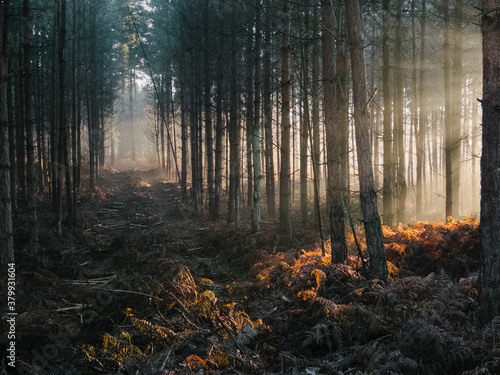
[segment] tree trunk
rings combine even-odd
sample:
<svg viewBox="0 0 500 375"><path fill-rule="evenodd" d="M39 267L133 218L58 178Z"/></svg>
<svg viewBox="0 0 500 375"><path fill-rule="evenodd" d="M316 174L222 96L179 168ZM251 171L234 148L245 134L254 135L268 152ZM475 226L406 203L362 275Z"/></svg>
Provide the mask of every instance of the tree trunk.
<svg viewBox="0 0 500 375"><path fill-rule="evenodd" d="M256 14L255 29L255 62L255 75L254 106L253 140L253 170L254 174L253 179L254 186L253 190L252 221L252 231L257 232L261 230L261 191L260 187L261 173L261 147L260 124L260 78L260 71L261 67L260 60L261 18L261 0L255 0L255 10Z"/></svg>
<svg viewBox="0 0 500 375"><path fill-rule="evenodd" d="M135 146L134 125L134 109L133 90L135 81L134 78L134 72L132 60L132 56L129 56L129 111L130 129L131 149L132 157L132 161L136 161L136 150Z"/></svg>
<svg viewBox="0 0 500 375"><path fill-rule="evenodd" d="M31 59L31 41L32 31L30 11L30 0L23 0L23 33L24 65L24 114L26 133L26 157L27 196L29 223L29 246L31 251L36 252L38 245L38 229L36 203L35 198L36 194L35 165L34 131L32 113L32 82Z"/></svg>
<svg viewBox="0 0 500 375"><path fill-rule="evenodd" d="M348 33L348 43L350 48L353 85L353 94L355 129L359 171L360 192L361 206L363 214L363 222L365 227L367 248L370 259L370 266L372 277L385 280L388 274L380 219L377 210L377 202L371 160L371 155L369 131L369 120L367 111L366 78L364 51L362 36L361 17L359 6L359 0L346 1L346 13Z"/></svg>
<svg viewBox="0 0 500 375"><path fill-rule="evenodd" d="M383 97L384 108L383 109L383 151L384 155L383 168L383 214L384 224L390 226L394 226L393 197L394 175L394 166L392 144L393 146L392 115L392 111L390 85L390 43L389 32L390 12L389 8L390 0L383 0L384 19L383 26L382 49L383 60L382 75Z"/></svg>
<svg viewBox="0 0 500 375"><path fill-rule="evenodd" d="M453 134L452 112L451 91L451 58L450 37L449 0L443 0L443 16L444 20L443 43L444 65L444 87L445 109L445 144L444 148L445 156L445 212L446 220L453 215L453 194L454 189L453 180L452 150L453 146L452 142Z"/></svg>
<svg viewBox="0 0 500 375"><path fill-rule="evenodd" d="M282 237L281 240L285 246L290 245L292 240L291 209L290 168L290 92L291 85L290 64L290 21L289 0L282 0L282 34L281 57L282 66L281 73L282 102L281 115L281 150L280 183L279 230Z"/></svg>
<svg viewBox="0 0 500 375"><path fill-rule="evenodd" d="M404 134L404 126L405 122L404 111L403 69L403 50L402 41L403 35L402 14L403 0L398 0L396 16L395 43L395 57L394 84L394 104L395 108L394 113L394 130L396 137L395 148L397 151L397 181L397 223L406 223L406 207L407 185L405 175L406 164L405 159Z"/></svg>
<svg viewBox="0 0 500 375"><path fill-rule="evenodd" d="M319 32L318 28L319 20L318 7L314 7L313 14L313 35L312 58L311 77L312 81L311 86L312 103L311 110L312 130L311 134L312 140L312 155L314 175L318 189L314 193L315 195L314 200L319 202L320 198L320 186L321 182L320 163L320 114L319 105L320 101L319 78L319 59L320 55L319 46ZM321 218L321 212L314 212L317 217ZM315 211L320 206L315 206Z"/></svg>
<svg viewBox="0 0 500 375"><path fill-rule="evenodd" d="M10 190L10 170L9 147L9 129L8 118L7 95L7 88L8 64L8 44L9 22L10 10L9 1L5 1L0 4L0 19L2 20L0 28L0 264L6 264L14 261L13 235Z"/></svg>
<svg viewBox="0 0 500 375"><path fill-rule="evenodd" d="M254 114L254 86L253 82L254 62L252 44L253 46L253 34L252 29L254 25L250 24L250 30L248 30L247 41L246 61L247 65L246 88L247 95L246 104L246 154L247 180L247 194L248 200L247 204L250 208L253 203L253 178L252 155L253 136Z"/></svg>
<svg viewBox="0 0 500 375"><path fill-rule="evenodd" d="M236 43L236 21L233 17L232 25L231 40L231 46L230 99L230 122L229 126L230 148L230 193L228 206L228 221L236 223L236 227L240 227L240 189L241 185L240 178L240 130L238 118L238 86L237 77L238 71ZM237 4L236 0L232 0L232 7L233 13L235 13Z"/></svg>
<svg viewBox="0 0 500 375"><path fill-rule="evenodd" d="M59 106L58 129L57 175L56 198L56 218L55 222L58 233L62 233L62 210L63 182L64 178L66 153L66 105L65 101L66 87L66 62L65 58L66 36L66 0L62 0L57 5L59 33L58 53L59 69ZM68 203L72 199L68 196Z"/></svg>
<svg viewBox="0 0 500 375"><path fill-rule="evenodd" d="M272 124L273 120L272 115L271 86L272 69L271 66L271 37L269 16L267 16L265 22L264 41L263 64L264 75L263 90L263 100L265 139L265 156L266 178L267 214L270 218L274 218L276 215L275 188L274 153Z"/></svg>
<svg viewBox="0 0 500 375"><path fill-rule="evenodd" d="M482 43L483 53L483 93L482 106L483 110L482 125L481 187L481 200L480 227L482 235L483 253L482 275L480 297L481 308L479 317L484 325L500 312L500 305L497 295L500 282L500 173L500 72L500 29L499 25L500 19L500 0L482 0L482 24L481 28L483 39Z"/></svg>
<svg viewBox="0 0 500 375"><path fill-rule="evenodd" d="M335 28L333 8L330 0L322 0L321 5L322 25L323 75L323 110L325 118L328 174L327 205L329 202L330 218L331 252L332 263L343 263L347 258L347 248L345 234L345 215L343 201L345 188L342 173L342 164L341 131L338 125L338 121L339 113L335 110L339 108L336 101L335 79L334 40L332 32Z"/></svg>
<svg viewBox="0 0 500 375"><path fill-rule="evenodd" d="M306 41L301 44L301 57L302 67L301 71L302 75L301 100L300 108L303 108L303 113L301 113L300 130L300 206L302 226L306 226L308 216L307 203L308 173L307 169L308 165L308 136L310 125L309 100L308 92L309 80L309 49ZM305 22L306 30L309 26L309 11L306 9ZM301 36L303 33L302 28L301 30Z"/></svg>
<svg viewBox="0 0 500 375"><path fill-rule="evenodd" d="M188 136L186 118L186 93L185 74L183 74L184 69L181 69L180 78L180 99L181 121L181 193L183 201L187 201L187 170L188 168L187 163L187 144Z"/></svg>
<svg viewBox="0 0 500 375"><path fill-rule="evenodd" d="M462 51L462 20L464 16L463 11L463 0L455 0L454 29L454 33L453 38L454 40L452 60L451 98L451 147L450 153L452 173L451 181L452 187L452 216L458 218L460 215L460 197L459 193L460 189L462 129Z"/></svg>
<svg viewBox="0 0 500 375"><path fill-rule="evenodd" d="M422 0L420 20L420 56L419 79L419 90L418 94L419 100L418 130L416 136L416 149L417 167L416 196L416 216L417 220L422 220L422 208L423 202L422 195L424 175L424 168L425 144L424 139L426 132L427 100L425 90L426 80L426 56L425 52L426 14L426 0Z"/></svg>
<svg viewBox="0 0 500 375"><path fill-rule="evenodd" d="M210 43L209 38L210 34L209 31L208 2L205 11L205 39L204 62L204 94L205 116L205 127L206 149L207 177L208 202L209 210L209 215L211 219L215 219L214 182L214 169L213 146L212 108L211 93L210 59L209 48Z"/></svg>
<svg viewBox="0 0 500 375"><path fill-rule="evenodd" d="M222 156L223 152L222 148L223 144L223 137L224 129L222 116L223 112L222 102L224 70L223 69L223 57L218 54L216 65L216 122L215 159L214 204L214 219L218 219L220 212L220 200L222 192L222 178L223 160ZM220 50L223 50L224 41L223 32L218 35L218 41ZM220 16L219 23L222 24L224 19L222 16L224 1L220 0L219 4L220 8Z"/></svg>

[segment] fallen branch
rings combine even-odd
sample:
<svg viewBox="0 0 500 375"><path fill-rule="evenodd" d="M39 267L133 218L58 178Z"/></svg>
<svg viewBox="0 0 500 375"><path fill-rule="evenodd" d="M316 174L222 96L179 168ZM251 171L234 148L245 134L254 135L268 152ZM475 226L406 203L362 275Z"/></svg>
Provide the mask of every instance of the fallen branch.
<svg viewBox="0 0 500 375"><path fill-rule="evenodd" d="M123 293L130 294L139 295L154 299L161 301L164 299L151 295L139 292L131 291L127 290L115 289L95 288L98 290L106 291L116 293Z"/></svg>

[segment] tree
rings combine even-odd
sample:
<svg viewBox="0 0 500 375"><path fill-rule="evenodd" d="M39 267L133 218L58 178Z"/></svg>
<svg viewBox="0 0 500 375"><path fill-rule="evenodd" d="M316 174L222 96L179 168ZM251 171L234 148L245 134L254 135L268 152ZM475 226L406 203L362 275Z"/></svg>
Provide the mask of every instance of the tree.
<svg viewBox="0 0 500 375"><path fill-rule="evenodd" d="M57 166L56 195L55 200L56 204L55 215L55 223L58 233L62 233L63 189L63 180L65 168L66 152L66 101L66 61L65 57L66 41L66 0L62 0L56 4L56 18L58 22L59 35L58 44L59 83L59 105L58 128L58 137ZM68 196L68 203L73 201Z"/></svg>
<svg viewBox="0 0 500 375"><path fill-rule="evenodd" d="M372 277L385 280L388 274L380 219L377 209L377 200L374 183L370 142L368 108L366 89L366 77L364 51L362 36L361 17L359 5L359 0L346 1L346 13L348 33L348 42L351 58L355 131L359 171L360 197L366 236L367 248L370 259L370 265Z"/></svg>
<svg viewBox="0 0 500 375"><path fill-rule="evenodd" d="M32 112L32 80L31 57L31 37L33 33L32 29L30 11L30 0L23 0L23 38L24 60L24 94L25 114L26 144L26 152L27 158L26 162L27 184L27 197L29 216L29 236L30 250L36 251L38 240L38 230L37 215L35 197L36 184L35 177L35 155L34 134Z"/></svg>
<svg viewBox="0 0 500 375"><path fill-rule="evenodd" d="M402 223L406 222L406 206L407 186L405 176L405 170L406 166L405 159L404 128L404 106L403 73L403 53L402 49L403 39L402 10L403 4L403 0L397 0L395 39L395 59L394 80L394 134L395 138L394 149L398 151L394 153L394 157L397 158L397 171L396 175L397 197L397 222Z"/></svg>
<svg viewBox="0 0 500 375"><path fill-rule="evenodd" d="M418 130L416 136L417 179L416 184L416 217L418 221L422 216L422 195L424 176L424 158L425 144L424 139L426 127L427 105L427 101L425 89L426 77L425 73L426 52L425 54L426 17L426 0L422 0L421 6L420 27L420 58L419 81L419 90L418 94L419 102Z"/></svg>
<svg viewBox="0 0 500 375"><path fill-rule="evenodd" d="M5 264L14 260L12 217L10 193L10 170L9 147L8 113L7 100L7 86L8 64L8 45L10 9L10 1L5 0L0 3L0 17L1 21L0 32L0 264Z"/></svg>
<svg viewBox="0 0 500 375"><path fill-rule="evenodd" d="M272 117L271 82L272 69L271 66L271 25L270 16L265 16L264 35L263 68L264 72L263 93L263 112L265 144L265 151L264 155L265 159L266 188L267 204L267 212L269 217L274 218L276 213L275 188L275 180L273 142L273 132L272 125L273 121ZM269 5L268 3L265 9L268 9Z"/></svg>
<svg viewBox="0 0 500 375"><path fill-rule="evenodd" d="M481 177L481 199L480 226L482 235L483 255L481 291L480 298L482 313L480 317L484 325L500 312L500 303L496 296L500 281L500 152L500 72L498 68L500 64L500 0L482 0L482 23L481 28L483 39L482 43L483 53L483 91L482 106L483 110L482 125L483 129L482 138Z"/></svg>
<svg viewBox="0 0 500 375"><path fill-rule="evenodd" d="M333 263L343 263L347 258L347 248L345 234L345 225L344 192L346 188L344 185L345 179L342 174L342 164L341 131L338 119L339 117L335 86L335 76L334 43L333 30L335 30L334 15L330 0L322 0L321 5L322 31L323 81L323 109L325 120L327 153L328 175L327 201L330 205L330 223L331 245L331 254Z"/></svg>
<svg viewBox="0 0 500 375"><path fill-rule="evenodd" d="M238 73L238 66L237 61L239 53L238 49L236 32L237 26L237 21L235 16L237 7L237 0L232 0L231 7L233 12L233 16L231 24L231 57L230 80L230 112L229 135L231 145L230 150L230 189L228 213L228 221L234 221L238 228L240 225L240 201L241 197L240 180L240 129L238 115L238 99L239 97L237 77Z"/></svg>
<svg viewBox="0 0 500 375"><path fill-rule="evenodd" d="M382 75L383 99L384 106L383 113L383 149L384 153L383 170L383 212L384 224L390 226L394 226L393 201L394 171L393 158L393 153L392 111L390 87L390 50L389 27L390 13L389 6L390 0L384 0L382 5L384 14L382 45L383 62Z"/></svg>
<svg viewBox="0 0 500 375"><path fill-rule="evenodd" d="M260 187L261 173L261 161L260 157L261 151L260 147L261 143L260 126L260 90L261 80L260 75L261 65L260 61L261 19L261 0L255 0L255 10L256 14L255 31L255 44L254 59L255 79L254 84L255 88L254 93L254 122L252 125L253 136L252 134L253 143L252 147L253 151L253 180L254 186L253 190L252 221L252 229L256 232L261 230L261 191Z"/></svg>
<svg viewBox="0 0 500 375"><path fill-rule="evenodd" d="M279 215L279 226L283 244L288 245L291 243L292 230L291 219L291 195L290 172L290 92L291 86L290 63L290 12L288 0L282 0L282 34L281 57L281 89L282 93L281 124L281 148L280 155L281 157L279 194L280 198Z"/></svg>

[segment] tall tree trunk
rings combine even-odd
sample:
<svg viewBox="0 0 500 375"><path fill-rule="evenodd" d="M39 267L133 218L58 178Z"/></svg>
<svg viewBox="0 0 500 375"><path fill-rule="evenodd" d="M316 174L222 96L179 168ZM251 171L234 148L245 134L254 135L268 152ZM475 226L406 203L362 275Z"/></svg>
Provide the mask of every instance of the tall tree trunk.
<svg viewBox="0 0 500 375"><path fill-rule="evenodd" d="M339 108L336 103L334 45L334 38L332 32L335 28L334 19L334 15L330 0L322 0L321 4L322 26L323 70L323 111L325 119L327 154L328 176L327 203L330 203L330 219L331 253L333 263L343 263L347 258L347 249L345 233L344 190L345 192L344 180L342 173L342 164L341 131L338 125L339 112L335 111Z"/></svg>
<svg viewBox="0 0 500 375"><path fill-rule="evenodd" d="M307 208L308 199L307 195L308 181L308 136L310 125L309 100L308 94L309 76L309 47L307 42L302 42L301 49L301 68L302 83L300 96L301 100L299 107L304 109L302 114L301 112L300 131L300 206L302 226L307 224L308 213ZM306 31L309 27L309 10L306 10L304 24L305 22ZM303 35L303 30L301 29L301 35Z"/></svg>
<svg viewBox="0 0 500 375"><path fill-rule="evenodd" d="M481 323L486 324L494 317L500 313L500 305L497 293L500 282L500 177L499 169L500 165L500 72L498 68L500 64L500 29L498 25L500 21L500 0L482 0L482 37L483 58L482 141L481 172L481 200L480 227L482 235L483 253L482 275L480 297L481 310L479 316Z"/></svg>
<svg viewBox="0 0 500 375"><path fill-rule="evenodd" d="M444 67L444 87L445 109L445 144L444 148L445 156L445 210L446 220L453 215L453 192L454 188L453 181L453 166L452 162L453 134L452 110L451 91L451 61L450 34L449 0L443 0L443 16L444 20L443 43Z"/></svg>
<svg viewBox="0 0 500 375"><path fill-rule="evenodd" d="M336 63L336 79L335 83L336 89L336 99L337 109L336 109L339 135L340 139L340 152L341 174L342 182L339 181L339 186L342 190L342 197L344 209L348 209L350 198L349 154L349 108L350 104L349 97L349 58L348 51L345 44L346 34L346 27L344 17L339 17L340 24L339 29L341 33L341 40L336 41L337 46L336 51L337 60Z"/></svg>
<svg viewBox="0 0 500 375"><path fill-rule="evenodd" d="M213 146L212 108L211 93L210 56L208 46L210 45L209 36L209 20L208 13L209 15L208 2L205 11L205 37L204 64L204 94L205 116L205 127L206 149L207 181L209 215L211 219L215 219L214 182L214 169Z"/></svg>
<svg viewBox="0 0 500 375"><path fill-rule="evenodd" d="M397 4L395 38L395 60L396 66L394 72L394 99L395 111L394 126L396 137L395 149L397 150L397 181L397 223L406 223L406 207L407 185L405 175L406 164L405 159L404 134L404 126L405 122L404 111L403 69L403 50L402 41L403 35L402 14L403 0L398 0Z"/></svg>
<svg viewBox="0 0 500 375"><path fill-rule="evenodd" d="M265 139L265 156L266 178L267 214L270 218L274 218L276 214L275 185L274 156L272 121L273 123L272 112L271 87L271 78L272 74L271 61L271 28L269 16L266 16L265 21L264 41L263 64L264 75L263 90L263 100Z"/></svg>
<svg viewBox="0 0 500 375"><path fill-rule="evenodd" d="M131 149L132 157L132 161L136 161L136 150L135 143L134 126L135 128L134 121L134 104L133 91L135 82L134 77L134 71L132 59L132 56L129 56L129 111L130 129Z"/></svg>
<svg viewBox="0 0 500 375"><path fill-rule="evenodd" d="M246 63L247 61L246 90L247 94L246 107L246 156L247 178L247 185L248 207L252 206L253 202L252 195L253 197L253 178L252 155L253 136L254 114L254 91L253 76L255 61L253 57L253 34L252 30L254 25L250 24L250 30L248 30L247 40Z"/></svg>
<svg viewBox="0 0 500 375"><path fill-rule="evenodd" d="M318 7L314 7L313 14L313 43L312 48L311 87L312 103L311 110L312 130L311 134L312 140L312 149L314 174L314 178L317 179L316 183L318 188L314 193L315 195L314 200L319 202L320 198L320 186L321 182L320 163L320 114L319 105L320 101L319 78L319 60L320 56L319 39L319 16ZM321 218L321 212L314 212L317 217ZM314 209L317 210L316 204Z"/></svg>
<svg viewBox="0 0 500 375"><path fill-rule="evenodd" d="M426 131L427 101L425 88L426 82L426 55L425 51L426 45L425 41L426 29L426 0L422 0L421 6L420 23L420 56L419 79L419 90L418 94L419 100L418 130L416 136L417 179L416 184L416 216L417 220L422 220L422 206L423 204L422 193L424 182L424 169L425 143L424 139Z"/></svg>
<svg viewBox="0 0 500 375"><path fill-rule="evenodd" d="M217 55L216 68L216 127L215 131L216 135L215 146L215 170L214 193L214 213L213 218L218 220L220 212L220 200L222 192L223 149L223 137L224 129L222 116L223 114L223 108L222 103L224 71L223 68L223 58L221 54ZM218 22L222 24L224 19L222 15L223 14L224 0L220 0L219 5L220 17ZM222 51L224 43L223 33L221 32L218 36L218 41L219 49Z"/></svg>
<svg viewBox="0 0 500 375"><path fill-rule="evenodd" d="M191 76L190 99L190 127L189 125L190 133L191 169L191 197L195 211L198 211L200 202L198 193L199 185L198 173L200 173L198 156L199 146L198 140L199 136L198 129L198 121L202 121L198 117L198 113L196 104L196 91L197 91L195 83L196 77L194 70L194 57L191 53Z"/></svg>
<svg viewBox="0 0 500 375"><path fill-rule="evenodd" d="M366 238L367 248L370 259L370 266L372 277L385 280L388 275L380 218L377 209L377 199L374 184L371 156L369 129L369 120L367 110L366 77L364 51L362 36L361 17L359 5L359 0L346 1L346 13L348 33L348 43L350 48L353 85L353 94L355 129L359 171L360 195Z"/></svg>
<svg viewBox="0 0 500 375"><path fill-rule="evenodd" d="M27 198L26 183L26 167L25 162L26 158L25 135L25 110L20 111L16 111L16 155L17 159L16 166L16 174L18 186L18 201L25 202ZM15 92L16 98L16 103L18 103L19 108L25 108L23 90L24 92L23 74L18 74L18 88ZM24 64L22 54L18 54L19 59L18 60L19 68L21 71Z"/></svg>
<svg viewBox="0 0 500 375"><path fill-rule="evenodd" d="M57 6L59 32L58 51L59 73L59 106L58 129L58 145L57 160L58 164L57 169L56 206L56 218L55 222L58 233L62 233L62 214L63 204L62 200L63 192L63 187L65 159L66 154L65 150L66 144L66 104L65 100L66 88L66 62L65 58L66 36L66 0L60 0ZM72 199L68 196L68 203Z"/></svg>
<svg viewBox="0 0 500 375"><path fill-rule="evenodd" d="M0 18L1 22L0 31L0 264L6 264L14 261L13 233L10 191L10 170L9 147L9 129L8 118L7 95L8 86L7 88L8 64L8 43L10 8L10 1L5 1L0 4Z"/></svg>
<svg viewBox="0 0 500 375"><path fill-rule="evenodd" d="M462 20L464 16L463 7L463 0L455 0L454 25L452 65L451 94L451 136L450 155L452 167L451 173L452 195L452 216L458 218L460 215L460 197L459 193L460 189L461 155L462 133L462 55L462 32Z"/></svg>
<svg viewBox="0 0 500 375"><path fill-rule="evenodd" d="M160 107L164 101L165 87L165 79L164 75L161 75L160 92L160 97L158 97L158 101L156 105L157 119L158 126L160 131L159 137L160 137L159 143L160 143L159 147L161 151L160 166L162 173L166 173L166 168L165 141L165 129L168 125L168 123L164 121L164 119L161 113ZM168 104L167 109L168 111Z"/></svg>
<svg viewBox="0 0 500 375"><path fill-rule="evenodd" d="M282 0L282 21L281 70L282 103L281 116L281 150L280 183L279 230L282 237L282 242L285 246L291 244L292 238L291 211L290 167L290 90L291 86L290 63L290 13L288 0Z"/></svg>
<svg viewBox="0 0 500 375"><path fill-rule="evenodd" d="M230 148L230 191L228 209L228 221L236 223L236 227L240 227L240 202L241 194L240 189L241 185L240 176L240 130L238 118L238 86L237 77L238 71L236 43L236 21L233 17L231 30L231 60L230 83L230 122L229 126ZM237 1L233 0L232 7L233 15L236 11Z"/></svg>
<svg viewBox="0 0 500 375"><path fill-rule="evenodd" d="M188 152L187 147L188 135L186 117L186 87L184 69L182 67L180 75L180 99L181 121L181 193L183 201L187 200L187 155Z"/></svg>
<svg viewBox="0 0 500 375"><path fill-rule="evenodd" d="M394 176L393 144L392 115L390 73L390 40L389 36L390 8L389 10L390 0L383 0L384 19L383 26L382 48L383 62L382 75L383 97L384 108L383 109L383 151L384 155L383 168L383 216L384 224L390 226L394 226L393 198Z"/></svg>
<svg viewBox="0 0 500 375"><path fill-rule="evenodd" d="M35 196L36 187L35 172L35 157L34 132L32 110L32 82L31 59L31 41L32 31L30 11L30 0L23 0L23 33L24 65L24 114L26 133L26 156L27 198L29 217L29 241L30 251L36 252L38 245L38 231L37 214Z"/></svg>
<svg viewBox="0 0 500 375"><path fill-rule="evenodd" d="M253 191L252 220L252 230L257 233L261 228L261 191L260 187L261 173L261 150L260 121L260 88L261 84L260 71L261 67L260 60L261 20L261 0L255 0L255 9L256 15L255 20L255 44L254 59L255 75L254 80L255 84L254 97L254 109L253 138L253 170L254 174L253 179L254 186Z"/></svg>
<svg viewBox="0 0 500 375"><path fill-rule="evenodd" d="M7 79L5 82L6 86L6 106L7 114L6 120L8 125L9 163L10 168L9 172L10 178L10 185L11 207L12 215L15 216L16 204L17 204L16 193L16 124L14 118L13 104L12 81L11 75L6 73ZM11 67L11 59L6 58L7 64L6 68L7 73ZM3 22L7 22L7 26L3 25L6 31L8 27L8 17ZM10 7L7 1L7 11ZM0 95L2 95L3 91L0 91ZM8 56L7 52L4 53ZM1 14L0 17L4 17ZM0 32L4 32L1 29Z"/></svg>
<svg viewBox="0 0 500 375"><path fill-rule="evenodd" d="M72 110L71 133L72 155L71 153L73 171L72 169L73 178L72 191L73 200L72 204L76 211L76 204L78 199L76 179L77 171L77 128L79 125L77 121L77 68L77 41L80 37L78 28L77 27L77 14L78 10L77 8L78 2L73 0L72 21L73 25L72 34L73 32L72 49L71 76L72 82L71 105ZM111 132L111 139L113 142L113 135Z"/></svg>

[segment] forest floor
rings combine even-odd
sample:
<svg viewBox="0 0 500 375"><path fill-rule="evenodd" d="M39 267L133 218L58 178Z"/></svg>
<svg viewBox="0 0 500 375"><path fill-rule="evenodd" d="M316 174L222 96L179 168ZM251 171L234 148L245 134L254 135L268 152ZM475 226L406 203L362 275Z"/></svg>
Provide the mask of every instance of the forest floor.
<svg viewBox="0 0 500 375"><path fill-rule="evenodd" d="M39 253L31 254L26 251L26 218L19 214L15 220L16 266L16 364L18 373L27 374L381 374L500 374L500 316L482 327L477 316L477 271L479 266L480 244L476 220L471 218L446 224L425 222L392 230L383 228L391 278L386 282L366 278L351 235L351 254L346 265L333 264L319 251L317 235L313 227L295 232L293 249L281 248L275 225L268 222L259 234L251 234L248 228L237 229L225 222L211 223L181 200L179 186L166 181L155 171L105 171L97 190L83 192L79 204L78 224L58 235L50 228L50 202L42 202L37 210L40 226ZM6 319L2 319L0 329L4 338L8 329ZM0 293L6 296L6 279L0 281ZM0 373L10 373L4 356Z"/></svg>

